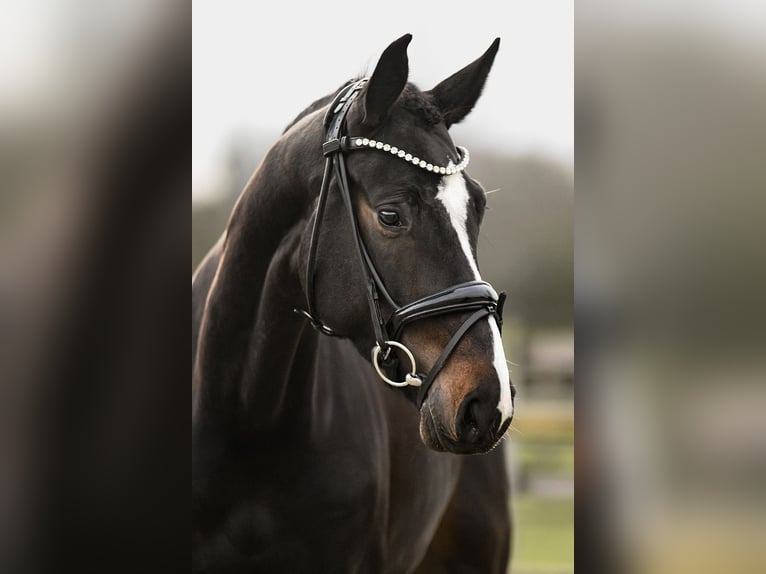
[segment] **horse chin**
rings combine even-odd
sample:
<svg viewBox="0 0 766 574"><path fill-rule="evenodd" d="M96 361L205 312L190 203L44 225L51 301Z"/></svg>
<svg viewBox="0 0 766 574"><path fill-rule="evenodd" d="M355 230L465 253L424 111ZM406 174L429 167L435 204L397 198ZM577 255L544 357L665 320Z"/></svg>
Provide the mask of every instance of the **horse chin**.
<svg viewBox="0 0 766 574"><path fill-rule="evenodd" d="M449 452L442 439L439 431L432 415L426 403L424 403L420 412L420 419L419 432L421 440L426 447L439 452Z"/></svg>
<svg viewBox="0 0 766 574"><path fill-rule="evenodd" d="M422 406L420 410L420 419L419 432L421 440L425 446L432 450L439 452L448 452L454 454L484 454L494 449L500 442L500 437L495 438L481 443L463 444L455 440L439 423L435 418L427 400Z"/></svg>

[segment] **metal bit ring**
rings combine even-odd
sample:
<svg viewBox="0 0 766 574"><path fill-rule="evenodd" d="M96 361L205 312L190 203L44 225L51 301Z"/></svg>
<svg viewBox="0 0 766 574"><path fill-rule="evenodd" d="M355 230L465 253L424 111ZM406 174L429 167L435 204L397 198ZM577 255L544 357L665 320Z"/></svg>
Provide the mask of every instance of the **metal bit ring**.
<svg viewBox="0 0 766 574"><path fill-rule="evenodd" d="M388 384L395 387L413 386L418 387L422 384L422 380L417 376L416 363L414 357L408 348L399 342L393 341L387 341L383 344L387 346L399 349L406 354L410 361L411 365L411 371L406 376L404 381L400 382L394 381L385 376L379 364L379 356L382 349L380 344L376 344L373 350L372 357L372 363L381 379Z"/></svg>

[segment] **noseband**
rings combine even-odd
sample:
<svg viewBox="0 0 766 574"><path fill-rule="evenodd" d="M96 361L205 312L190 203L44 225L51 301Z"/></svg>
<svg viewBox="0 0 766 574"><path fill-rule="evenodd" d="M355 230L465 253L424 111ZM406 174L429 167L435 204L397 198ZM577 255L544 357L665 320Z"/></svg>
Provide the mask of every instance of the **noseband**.
<svg viewBox="0 0 766 574"><path fill-rule="evenodd" d="M323 150L326 161L310 242L306 276L307 310L295 309L297 313L304 315L318 332L331 336L340 336L319 319L315 307L314 286L316 255L319 231L329 191L331 177L334 173L352 227L357 251L366 283L366 294L376 340L372 353L372 363L382 380L395 387L419 387L416 403L420 408L430 387L452 352L471 327L484 317L493 315L502 330L502 309L506 293L497 294L490 284L482 281L474 281L458 284L403 306L398 305L389 294L364 244L351 197L345 163L345 153L362 149L375 149L391 154L427 171L442 175L450 175L464 171L469 159L467 150L458 147L462 157L460 164L441 167L427 162L391 145L360 137L351 137L345 134L347 113L356 97L367 81L366 78L351 83L341 90L330 105L324 119L325 139ZM416 321L440 315L473 312L454 334L429 372L424 375L419 373L413 354L400 342L405 327ZM403 381L393 380L399 370L398 357L393 348L401 350L411 363ZM394 311L388 320L384 319L380 306L381 297Z"/></svg>

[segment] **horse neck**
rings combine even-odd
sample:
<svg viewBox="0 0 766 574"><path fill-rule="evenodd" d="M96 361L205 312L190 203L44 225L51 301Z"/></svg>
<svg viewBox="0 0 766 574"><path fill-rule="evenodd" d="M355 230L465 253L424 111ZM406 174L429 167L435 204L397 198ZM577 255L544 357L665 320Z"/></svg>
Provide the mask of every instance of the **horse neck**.
<svg viewBox="0 0 766 574"><path fill-rule="evenodd" d="M315 158L321 143L321 132L317 129L314 136L304 130L292 130L271 149L243 192L230 218L215 275L208 292L201 323L193 374L193 420L195 425L236 426L235 433L276 428L289 419L295 420L310 403L311 388L309 382L317 336L304 319L293 312L293 308L304 306L298 271L300 243L321 178L321 165L307 165L307 158Z"/></svg>

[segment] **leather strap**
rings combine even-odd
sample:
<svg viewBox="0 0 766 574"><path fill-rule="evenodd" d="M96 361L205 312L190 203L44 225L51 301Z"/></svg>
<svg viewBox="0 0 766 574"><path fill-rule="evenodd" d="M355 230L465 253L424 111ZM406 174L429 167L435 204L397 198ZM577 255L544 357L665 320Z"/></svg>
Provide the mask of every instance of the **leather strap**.
<svg viewBox="0 0 766 574"><path fill-rule="evenodd" d="M358 221L350 194L345 166L345 161L342 154L335 154L334 159L336 177L341 194L346 207L356 244L357 252L365 278L367 299L373 321L373 326L377 342L385 352L388 348L387 341L389 340L385 324L380 307L379 296L376 282L371 269L370 261L359 230Z"/></svg>
<svg viewBox="0 0 766 574"><path fill-rule="evenodd" d="M317 249L320 226L327 200L330 176L332 168L332 162L329 157L325 163L325 169L318 199L314 222L312 228L307 265L306 278L307 302L307 310L294 309L295 312L302 314L307 317L310 322L315 329L329 336L336 336L335 332L330 328L322 323L318 318L314 304L315 299L314 294L316 253Z"/></svg>
<svg viewBox="0 0 766 574"><path fill-rule="evenodd" d="M340 135L345 127L345 118L356 96L368 80L364 79L348 85L341 90L330 105L324 119L326 134L323 153L327 157L310 240L306 277L307 288L307 310L294 310L308 318L314 328L323 333L332 336L339 336L335 331L323 323L319 318L316 310L314 293L316 256L320 227L330 187L331 175L334 171L336 184L340 191L351 224L357 251L365 278L367 299L373 321L373 326L377 342L385 351L387 338L386 323L380 309L380 293L395 310L399 307L393 300L384 285L371 259L360 234L358 222L350 193L344 157L342 152Z"/></svg>
<svg viewBox="0 0 766 574"><path fill-rule="evenodd" d="M442 314L475 310L481 307L486 307L498 315L502 315L502 307L497 294L490 284L482 281L473 281L453 286L413 302L396 310L389 321L388 327L394 338L398 340L404 329L409 323L426 318Z"/></svg>
<svg viewBox="0 0 766 574"><path fill-rule="evenodd" d="M315 277L316 255L319 237L320 227L329 193L330 184L335 158L340 147L338 143L337 148L333 149L332 141L337 142L344 125L346 114L359 90L363 87L367 80L365 79L350 83L340 90L329 106L323 122L326 132L325 143L323 147L326 162L311 234L306 274L307 310L295 308L294 312L305 316L316 330L329 336L339 336L335 331L323 323L318 317L315 305Z"/></svg>
<svg viewBox="0 0 766 574"><path fill-rule="evenodd" d="M489 308L485 307L478 310L471 315L454 334L431 369L423 382L419 388L417 399L417 407L420 408L427 395L428 391L454 349L460 341L470 329L475 324L483 318L493 313Z"/></svg>

